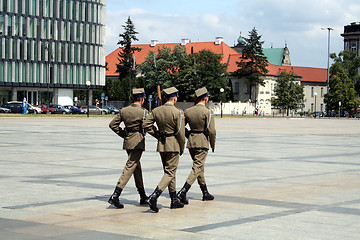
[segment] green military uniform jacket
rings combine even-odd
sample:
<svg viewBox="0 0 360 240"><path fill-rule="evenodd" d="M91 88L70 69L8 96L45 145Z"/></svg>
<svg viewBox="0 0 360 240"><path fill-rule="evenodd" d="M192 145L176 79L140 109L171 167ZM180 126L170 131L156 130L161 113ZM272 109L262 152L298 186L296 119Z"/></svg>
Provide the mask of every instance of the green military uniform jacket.
<svg viewBox="0 0 360 240"><path fill-rule="evenodd" d="M182 154L184 150L185 144L185 123L184 118L183 111L179 109L169 102L168 102L163 105L154 109L150 115L146 119L143 124L144 130L150 134L158 139L157 152L178 152ZM164 133L171 136L167 136L164 141L160 141L160 133ZM154 126L155 121L158 128L157 130Z"/></svg>
<svg viewBox="0 0 360 240"><path fill-rule="evenodd" d="M110 122L109 127L117 134L124 139L123 145L123 149L131 150L132 149L136 149L145 150L145 140L142 127L142 124L148 114L148 111L140 106L140 104L134 103L122 109L118 115ZM120 122L124 122L126 129L122 129L120 126Z"/></svg>
<svg viewBox="0 0 360 240"><path fill-rule="evenodd" d="M210 109L208 109L203 103L199 103L194 106L189 108L185 112L185 122L189 125L191 130L189 131L188 136L187 148L200 148L209 149L209 142L212 149L214 150L215 148L216 132L214 119L213 114Z"/></svg>

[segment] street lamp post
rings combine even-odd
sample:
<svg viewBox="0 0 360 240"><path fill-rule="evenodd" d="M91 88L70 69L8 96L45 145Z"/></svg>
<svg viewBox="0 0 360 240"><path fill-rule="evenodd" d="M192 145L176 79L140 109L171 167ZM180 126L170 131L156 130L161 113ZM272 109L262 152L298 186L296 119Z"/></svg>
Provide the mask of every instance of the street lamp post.
<svg viewBox="0 0 360 240"><path fill-rule="evenodd" d="M316 110L316 105L317 103L316 102L317 92L314 92L315 100L315 106L314 117L315 119L317 115Z"/></svg>
<svg viewBox="0 0 360 240"><path fill-rule="evenodd" d="M220 102L221 106L221 119L223 115L223 113L222 102L224 89L222 88L220 88L221 96Z"/></svg>
<svg viewBox="0 0 360 240"><path fill-rule="evenodd" d="M87 117L89 117L89 103L90 105L89 100L90 100L89 97L90 99L89 92L91 84L91 82L90 81L86 81L87 91Z"/></svg>
<svg viewBox="0 0 360 240"><path fill-rule="evenodd" d="M328 27L326 28L320 28L323 30L328 30L328 49L327 66L327 94L329 94L329 69L330 65L329 67L330 61L330 31L334 30L332 29L334 28ZM329 117L329 109L330 108L326 107L327 114Z"/></svg>

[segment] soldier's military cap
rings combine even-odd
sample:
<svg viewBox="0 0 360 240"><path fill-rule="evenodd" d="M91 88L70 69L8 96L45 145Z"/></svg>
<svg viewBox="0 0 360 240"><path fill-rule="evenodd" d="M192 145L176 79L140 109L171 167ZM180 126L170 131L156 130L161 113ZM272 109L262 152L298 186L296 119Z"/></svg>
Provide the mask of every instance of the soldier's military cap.
<svg viewBox="0 0 360 240"><path fill-rule="evenodd" d="M132 95L134 98L143 97L145 96L145 92L144 88L133 88L132 91Z"/></svg>
<svg viewBox="0 0 360 240"><path fill-rule="evenodd" d="M199 99L203 98L209 95L209 93L207 89L205 88L207 87L202 87L204 88L197 89L195 92L195 96Z"/></svg>
<svg viewBox="0 0 360 240"><path fill-rule="evenodd" d="M165 92L166 97L171 97L178 96L178 91L175 87L172 87L164 89L164 94Z"/></svg>

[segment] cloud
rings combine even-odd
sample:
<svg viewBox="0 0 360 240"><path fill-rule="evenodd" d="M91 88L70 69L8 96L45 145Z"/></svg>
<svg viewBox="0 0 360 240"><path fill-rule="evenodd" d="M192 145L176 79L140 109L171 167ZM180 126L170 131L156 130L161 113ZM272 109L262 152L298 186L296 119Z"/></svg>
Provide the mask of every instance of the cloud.
<svg viewBox="0 0 360 240"><path fill-rule="evenodd" d="M343 46L341 34L344 26L359 20L360 5L357 0L340 1L334 0L320 0L316 1L310 0L290 0L286 1L278 0L240 0L236 1L230 0L225 3L215 5L214 1L200 1L202 8L198 6L198 2L183 0L183 5L179 2L170 4L177 7L169 7L169 3L165 4L165 1L147 1L140 0L141 4L135 5L140 1L135 1L134 7L121 10L107 8L107 33L106 50L107 54L115 50L119 39L118 35L124 31L122 27L128 16L130 16L138 33L139 43L149 43L154 38L161 43L180 42L182 38L190 38L193 42L200 41L214 41L216 37L221 36L228 45L232 46L241 31L243 36L247 37L250 30L255 27L265 43L263 47L283 47L286 41L290 50L290 55L293 65L317 67L326 67L327 45L327 31L321 31L321 27L331 27L335 29L331 33L331 52L338 52L342 50Z"/></svg>

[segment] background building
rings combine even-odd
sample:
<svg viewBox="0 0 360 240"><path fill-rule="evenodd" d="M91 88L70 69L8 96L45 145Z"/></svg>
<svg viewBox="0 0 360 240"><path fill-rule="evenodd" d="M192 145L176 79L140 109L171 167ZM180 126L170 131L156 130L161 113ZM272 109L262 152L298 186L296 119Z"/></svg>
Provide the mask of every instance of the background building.
<svg viewBox="0 0 360 240"><path fill-rule="evenodd" d="M344 38L344 50L349 50L357 52L358 56L360 53L360 23L358 22L354 22L349 25L345 26L344 27L344 33L340 35Z"/></svg>
<svg viewBox="0 0 360 240"><path fill-rule="evenodd" d="M0 104L12 100L22 100L25 96L31 104L46 104L49 95L51 103L68 104L73 104L73 89L86 89L86 80L91 82L90 89L97 89L105 84L105 52L104 48L105 38L104 30L105 20L105 0L0 0L0 97Z"/></svg>
<svg viewBox="0 0 360 240"><path fill-rule="evenodd" d="M304 92L305 96L301 111L311 112L315 111L325 111L323 99L326 92L327 69L323 68L318 68L291 66L289 54L289 50L286 45L284 48L270 48L265 51L269 60L269 64L267 68L269 71L264 78L265 86L258 86L254 91L252 95L254 99L250 99L249 85L244 78L239 79L231 76L231 73L236 71L238 67L236 62L240 61L241 51L244 46L242 37L240 35L237 46L233 47L228 46L221 37L217 37L214 42L192 42L188 39L182 39L181 43L171 43L164 44L160 43L156 40L152 40L150 44L134 44L133 46L143 49L136 53L136 64L139 65L144 62L149 51L158 51L158 49L165 46L173 49L175 45L185 46L188 53L192 52L198 52L201 50L206 49L223 56L221 63L227 64L227 71L231 80L234 99L234 102L230 102L223 105L224 114L230 114L235 111L240 114L246 109L246 114L252 114L253 110L257 107L261 108L266 115L278 112L278 109L274 109L271 103L272 97L275 97L274 92L278 77L282 71L293 72L297 75L298 84L304 84ZM110 78L115 78L119 77L116 66L118 62L118 54L122 48L118 48L105 57L108 64L108 69L105 75ZM210 107L216 113L220 113L220 105L214 102Z"/></svg>

